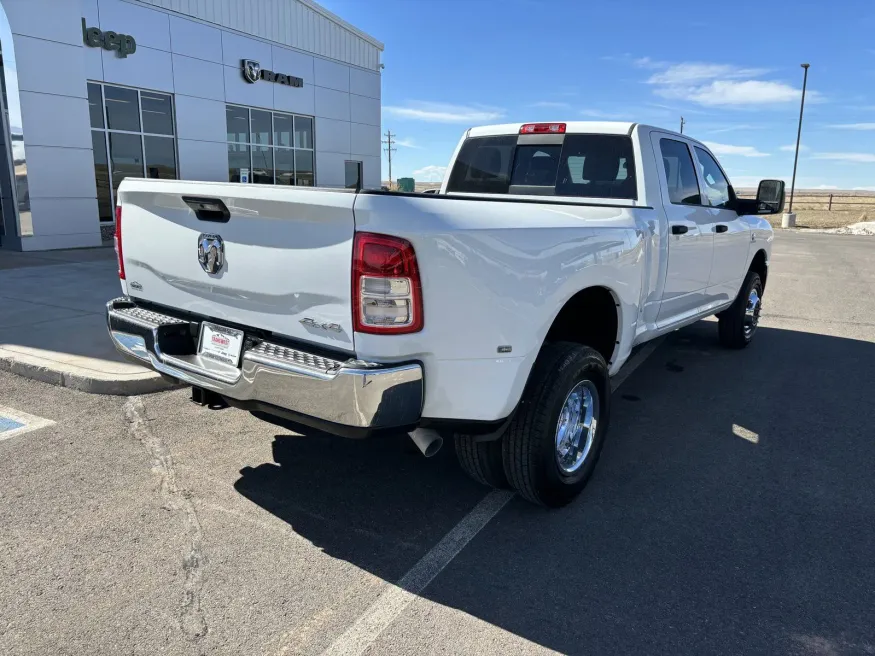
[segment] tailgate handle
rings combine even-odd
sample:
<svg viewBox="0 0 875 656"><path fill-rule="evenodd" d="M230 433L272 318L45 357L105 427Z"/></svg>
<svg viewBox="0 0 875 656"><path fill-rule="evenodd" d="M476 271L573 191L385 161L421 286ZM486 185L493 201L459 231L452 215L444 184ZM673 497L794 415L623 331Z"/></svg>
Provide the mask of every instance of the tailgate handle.
<svg viewBox="0 0 875 656"><path fill-rule="evenodd" d="M230 219L230 212L222 200L213 198L195 197L190 197L186 196L181 199L192 209L199 220L217 222L228 222Z"/></svg>

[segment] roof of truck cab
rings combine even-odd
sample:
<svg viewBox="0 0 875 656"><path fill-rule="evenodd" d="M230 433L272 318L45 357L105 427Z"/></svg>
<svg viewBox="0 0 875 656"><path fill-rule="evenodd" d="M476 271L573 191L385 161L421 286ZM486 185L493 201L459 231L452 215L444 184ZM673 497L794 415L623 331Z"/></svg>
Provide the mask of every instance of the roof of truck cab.
<svg viewBox="0 0 875 656"><path fill-rule="evenodd" d="M641 131L655 131L662 132L672 135L677 135L689 140L701 143L687 135L683 135L673 130L651 125L622 121L565 121L566 129L566 134L597 134L630 135L636 127ZM476 137L512 135L519 135L520 127L526 123L510 123L504 124L475 127L467 131L466 138ZM539 123L563 123L563 121L542 122Z"/></svg>
<svg viewBox="0 0 875 656"><path fill-rule="evenodd" d="M628 135L637 124L633 122L605 121L540 121L537 123L564 123L566 127L566 134L582 133L587 134L607 134ZM526 123L509 123L505 124L476 127L469 129L467 136L472 137L511 135L519 134L520 128Z"/></svg>

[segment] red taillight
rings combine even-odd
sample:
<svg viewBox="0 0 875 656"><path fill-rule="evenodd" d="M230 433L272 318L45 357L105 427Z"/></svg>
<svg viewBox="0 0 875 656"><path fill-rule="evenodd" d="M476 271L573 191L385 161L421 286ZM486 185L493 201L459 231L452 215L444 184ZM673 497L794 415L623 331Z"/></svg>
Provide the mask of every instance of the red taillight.
<svg viewBox="0 0 875 656"><path fill-rule="evenodd" d="M360 232L355 235L352 272L352 291L354 326L356 332L379 334L397 334L417 332L423 328L423 311L421 285L415 252L409 241L400 238L377 234Z"/></svg>
<svg viewBox="0 0 875 656"><path fill-rule="evenodd" d="M117 206L115 211L116 215L116 224L114 238L114 243L118 261L118 275L121 280L126 280L122 244L122 206Z"/></svg>
<svg viewBox="0 0 875 656"><path fill-rule="evenodd" d="M536 123L534 124L524 124L520 129L520 134L564 134L566 131L566 123Z"/></svg>

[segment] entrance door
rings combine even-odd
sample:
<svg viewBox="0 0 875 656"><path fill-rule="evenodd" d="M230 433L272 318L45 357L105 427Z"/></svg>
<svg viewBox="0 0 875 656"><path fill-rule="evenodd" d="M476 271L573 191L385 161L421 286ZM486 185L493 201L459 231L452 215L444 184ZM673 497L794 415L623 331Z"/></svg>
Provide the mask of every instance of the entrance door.
<svg viewBox="0 0 875 656"><path fill-rule="evenodd" d="M672 135L653 133L651 137L655 152L660 154L660 179L663 202L669 225L668 246L668 262L663 297L657 319L657 325L666 325L695 315L706 301L706 292L710 277L714 247L712 227L713 220L708 207L704 206L689 143Z"/></svg>

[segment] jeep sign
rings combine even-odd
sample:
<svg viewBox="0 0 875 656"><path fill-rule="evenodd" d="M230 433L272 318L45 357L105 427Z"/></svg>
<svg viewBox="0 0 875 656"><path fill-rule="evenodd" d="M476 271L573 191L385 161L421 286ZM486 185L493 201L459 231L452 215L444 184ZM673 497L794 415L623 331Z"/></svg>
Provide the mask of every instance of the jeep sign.
<svg viewBox="0 0 875 656"><path fill-rule="evenodd" d="M86 46L93 47L101 47L109 51L118 51L118 58L124 58L136 51L136 42L133 36L117 33L113 31L101 31L99 28L86 26L86 19L83 17L81 21L82 25L83 41Z"/></svg>

